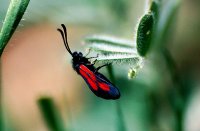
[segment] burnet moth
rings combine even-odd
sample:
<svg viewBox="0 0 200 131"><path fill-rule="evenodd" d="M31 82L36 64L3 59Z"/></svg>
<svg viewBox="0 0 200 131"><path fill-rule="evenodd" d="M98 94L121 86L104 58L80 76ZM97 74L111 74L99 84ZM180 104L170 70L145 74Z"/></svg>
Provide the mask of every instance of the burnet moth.
<svg viewBox="0 0 200 131"><path fill-rule="evenodd" d="M94 66L96 60L92 63L88 60L92 58L97 58L95 57L86 58L81 52L76 52L76 51L72 53L72 52L69 47L67 39L67 32L66 28L64 24L61 24L63 30L58 28L57 30L59 31L61 35L65 46L67 50L72 57L72 66L75 71L80 75L81 75L89 87L92 92L97 96L106 99L112 99L114 100L120 98L120 93L117 87L116 87L102 74L98 72L98 70L105 66L109 65L107 64L103 65L96 68Z"/></svg>

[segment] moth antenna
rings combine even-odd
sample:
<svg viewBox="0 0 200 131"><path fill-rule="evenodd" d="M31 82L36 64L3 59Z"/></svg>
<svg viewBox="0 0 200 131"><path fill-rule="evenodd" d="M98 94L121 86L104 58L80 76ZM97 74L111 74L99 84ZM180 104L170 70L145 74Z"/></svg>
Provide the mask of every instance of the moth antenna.
<svg viewBox="0 0 200 131"><path fill-rule="evenodd" d="M68 52L72 55L72 53L68 46L67 46L64 34L62 30L58 28L57 30L59 31L61 35L65 46Z"/></svg>
<svg viewBox="0 0 200 131"><path fill-rule="evenodd" d="M65 39L66 43L65 41L65 46L68 47L68 50L71 55L72 53L69 47L67 36L67 30L65 25L63 24L60 25L63 27Z"/></svg>

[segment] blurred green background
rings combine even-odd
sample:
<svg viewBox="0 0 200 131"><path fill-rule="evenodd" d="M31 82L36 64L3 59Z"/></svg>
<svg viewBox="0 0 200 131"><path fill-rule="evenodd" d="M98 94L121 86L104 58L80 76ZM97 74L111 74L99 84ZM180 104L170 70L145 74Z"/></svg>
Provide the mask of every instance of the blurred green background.
<svg viewBox="0 0 200 131"><path fill-rule="evenodd" d="M173 103L180 104L185 103L181 106L181 122L185 131L200 131L200 111L200 45L200 1L196 0L182 0L178 9L166 40L163 42L173 58L177 67L175 71L178 75L178 81L181 81L181 87L183 92L183 96L179 98L174 90L176 86L171 77L168 69L162 56L156 55L146 59L143 67L138 73L135 79L129 80L127 74L129 67L118 65L113 66L116 81L116 85L120 88L121 94L121 98L116 101L108 101L95 97L80 76L75 73L71 66L71 58L64 47L60 35L56 30L62 23L68 26L68 40L72 51L81 51L85 53L85 48L83 44L83 39L87 36L95 34L108 34L135 41L137 27L139 20L146 11L148 6L147 1L143 0L62 0L55 1L53 0L44 0L40 1L32 0L29 4L24 16L12 38L4 51L2 59L2 81L5 123L8 131L46 131L48 129L43 119L37 104L37 100L42 96L48 96L52 97L60 113L65 126L71 131L120 131L119 125L123 125L127 131L174 131L179 122L177 110L173 107ZM1 27L9 4L7 0L0 0L0 15ZM108 77L106 69L100 71ZM117 101L120 107L120 111L116 109ZM165 0L163 6L168 1Z"/></svg>

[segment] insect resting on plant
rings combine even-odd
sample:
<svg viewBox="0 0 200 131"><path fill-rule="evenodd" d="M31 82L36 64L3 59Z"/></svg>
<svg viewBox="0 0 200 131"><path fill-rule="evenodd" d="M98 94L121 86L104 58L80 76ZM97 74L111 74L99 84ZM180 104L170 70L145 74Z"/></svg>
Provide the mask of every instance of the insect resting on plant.
<svg viewBox="0 0 200 131"><path fill-rule="evenodd" d="M64 24L61 24L63 30L59 29L59 28L57 29L61 34L64 44L67 50L72 57L72 66L75 71L80 75L81 75L89 87L92 92L97 96L106 99L116 99L120 98L120 93L117 87L114 86L105 76L98 72L99 69L105 66L109 65L110 64L106 64L95 68L94 65L96 61L95 59L94 63L92 63L88 60L91 58L97 58L95 57L86 58L81 52L76 52L76 51L72 53L69 47L67 39L67 32L66 28Z"/></svg>

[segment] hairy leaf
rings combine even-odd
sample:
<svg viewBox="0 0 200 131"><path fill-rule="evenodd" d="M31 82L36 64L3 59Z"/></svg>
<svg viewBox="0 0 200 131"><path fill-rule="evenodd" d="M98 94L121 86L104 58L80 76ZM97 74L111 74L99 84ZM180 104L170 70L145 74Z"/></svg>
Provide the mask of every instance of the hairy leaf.
<svg viewBox="0 0 200 131"><path fill-rule="evenodd" d="M136 53L136 48L123 46L116 45L112 45L107 43L99 43L93 42L95 43L88 43L87 46L89 48L92 50L97 51L104 53Z"/></svg>
<svg viewBox="0 0 200 131"><path fill-rule="evenodd" d="M114 53L116 54L102 55L97 58L98 63L99 62L104 63L110 63L121 64L125 64L134 65L139 63L142 59L139 55L135 54L126 54Z"/></svg>
<svg viewBox="0 0 200 131"><path fill-rule="evenodd" d="M111 36L103 35L95 35L85 38L85 43L104 43L110 45L124 47L132 48L136 46L135 45L134 41L129 40L115 37Z"/></svg>

